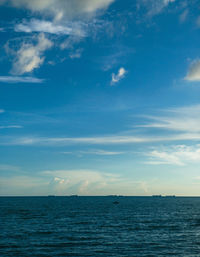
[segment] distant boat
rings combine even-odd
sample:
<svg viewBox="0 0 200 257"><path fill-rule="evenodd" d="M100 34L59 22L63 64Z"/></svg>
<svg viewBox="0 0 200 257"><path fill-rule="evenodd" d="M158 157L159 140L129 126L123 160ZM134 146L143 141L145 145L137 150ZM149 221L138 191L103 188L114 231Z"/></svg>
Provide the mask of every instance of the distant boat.
<svg viewBox="0 0 200 257"><path fill-rule="evenodd" d="M119 202L118 201L114 201L113 204L119 204Z"/></svg>
<svg viewBox="0 0 200 257"><path fill-rule="evenodd" d="M173 195L167 195L164 197L169 198L175 198L177 196Z"/></svg>
<svg viewBox="0 0 200 257"><path fill-rule="evenodd" d="M123 195L106 195L106 197L123 197Z"/></svg>

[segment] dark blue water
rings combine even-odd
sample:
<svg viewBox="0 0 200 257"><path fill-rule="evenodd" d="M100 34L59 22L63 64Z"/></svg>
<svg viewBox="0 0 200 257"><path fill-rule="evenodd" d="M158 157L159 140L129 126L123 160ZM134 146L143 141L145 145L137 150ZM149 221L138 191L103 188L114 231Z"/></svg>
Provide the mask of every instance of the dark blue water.
<svg viewBox="0 0 200 257"><path fill-rule="evenodd" d="M81 256L102 256L106 257L131 256L200 256L200 198L163 198L141 197L45 197L2 197L0 200L0 256ZM112 204L117 200L120 204Z"/></svg>

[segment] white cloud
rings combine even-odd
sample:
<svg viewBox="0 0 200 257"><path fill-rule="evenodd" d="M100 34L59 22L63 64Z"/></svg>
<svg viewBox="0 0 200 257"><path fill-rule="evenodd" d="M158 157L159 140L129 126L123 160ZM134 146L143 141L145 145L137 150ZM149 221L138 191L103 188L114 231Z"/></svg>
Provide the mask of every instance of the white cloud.
<svg viewBox="0 0 200 257"><path fill-rule="evenodd" d="M124 136L103 136L101 137L76 137L72 138L68 137L56 137L52 138L38 137L23 137L15 138L11 139L6 142L5 141L5 137L4 140L5 144L12 145L66 145L79 144L98 145L119 144L129 144L134 143L151 142L157 139L153 138L144 137ZM3 142L2 140L2 144L4 144Z"/></svg>
<svg viewBox="0 0 200 257"><path fill-rule="evenodd" d="M47 40L46 36L42 33L38 35L37 40L37 44L35 45L28 43L22 43L22 45L20 49L16 52L16 57L15 61L13 65L12 73L15 74L19 74L19 75L30 72L37 68L44 62L44 58L43 55L44 51L52 47L53 43L48 39Z"/></svg>
<svg viewBox="0 0 200 257"><path fill-rule="evenodd" d="M193 61L190 66L189 69L187 76L186 75L185 80L192 81L200 81L200 61L198 58L197 60Z"/></svg>
<svg viewBox="0 0 200 257"><path fill-rule="evenodd" d="M81 37L85 37L86 35L84 24L80 22L73 22L61 23L61 24L50 21L34 19L32 19L28 22L29 21L23 21L23 23L17 24L15 27L15 31L18 32L24 32L28 33L35 32L41 32L59 35L71 35Z"/></svg>
<svg viewBox="0 0 200 257"><path fill-rule="evenodd" d="M33 77L28 77L12 76L0 76L0 82L7 83L41 83L45 81L42 79L37 78Z"/></svg>
<svg viewBox="0 0 200 257"><path fill-rule="evenodd" d="M69 182L68 180L58 177L55 177L51 179L49 183L49 187L52 193L53 192L54 194L58 194L61 193L64 189L65 191L67 187Z"/></svg>
<svg viewBox="0 0 200 257"><path fill-rule="evenodd" d="M191 164L200 163L200 145L186 146L188 145L175 145L177 146L166 147L160 150L154 150L146 154L149 158L150 156L150 161L146 162L149 164L153 164L156 165L165 164L183 166L189 164Z"/></svg>
<svg viewBox="0 0 200 257"><path fill-rule="evenodd" d="M55 20L67 19L67 20L85 16L89 16L93 15L99 10L107 8L114 0L59 0L36 0L32 1L28 0L7 0L0 3L3 3L1 4L7 3L11 4L16 7L22 8L26 8L34 12L39 12L47 16L53 16Z"/></svg>
<svg viewBox="0 0 200 257"><path fill-rule="evenodd" d="M79 191L81 194L88 193L88 188L90 184L91 183L87 180L83 180L85 181L81 182L79 189Z"/></svg>
<svg viewBox="0 0 200 257"><path fill-rule="evenodd" d="M124 77L127 72L122 66L118 71L118 73L116 74L112 73L112 78L111 85L112 85L119 82L120 80L124 78Z"/></svg>
<svg viewBox="0 0 200 257"><path fill-rule="evenodd" d="M50 187L58 194L62 194L68 192L68 194L77 194L86 195L97 194L98 191L110 185L108 184L114 183L118 183L123 180L119 175L115 174L111 174L99 171L93 170L51 170L49 171L44 171L40 174L43 176L49 177L49 178L53 177L50 182Z"/></svg>
<svg viewBox="0 0 200 257"><path fill-rule="evenodd" d="M51 170L36 172L34 176L32 175L20 175L16 176L8 177L1 176L0 181L0 195L47 195L51 194L60 195L71 195L75 194L82 195L113 195L117 194L122 195L139 195L146 194L149 184L145 181L135 181L132 179L124 177L118 174L114 174L96 170L62 170Z"/></svg>
<svg viewBox="0 0 200 257"><path fill-rule="evenodd" d="M70 59L81 58L81 52L73 49L74 45L78 43L86 37L104 25L99 26L96 17L102 11L109 7L109 5L116 0L41 0L36 0L32 1L28 0L0 0L0 4L6 4L18 8L31 10L36 16L40 15L40 18L33 18L29 21L24 19L20 24L15 24L15 31L20 32L33 33L31 32L45 33L65 36L65 37L62 43L59 42L61 50L70 48L72 50L69 54ZM41 33L38 37L38 44L32 44L36 37L32 37L32 41L26 42L23 43L17 53L13 65L12 74L20 75L26 73L31 72L35 69L40 67L43 63L45 58L44 55L45 50L50 49L54 43ZM13 52L12 48L10 52ZM55 40L55 38L51 40ZM57 40L56 44L58 44Z"/></svg>
<svg viewBox="0 0 200 257"><path fill-rule="evenodd" d="M10 125L6 126L0 126L0 129L4 129L15 128L24 128L22 126L18 125Z"/></svg>
<svg viewBox="0 0 200 257"><path fill-rule="evenodd" d="M98 150L93 149L91 150L86 151L70 152L61 152L64 154L74 154L79 156L86 155L93 155L108 156L119 155L124 154L124 152L114 151Z"/></svg>
<svg viewBox="0 0 200 257"><path fill-rule="evenodd" d="M170 164L175 165L182 166L184 165L180 159L173 153L166 152L154 150L154 151L151 152L147 154L152 159L146 164L157 165Z"/></svg>
<svg viewBox="0 0 200 257"><path fill-rule="evenodd" d="M136 136L115 136L89 137L76 137L72 138L60 137L29 137L5 138L1 138L1 142L0 145L24 145L28 146L32 145L51 146L57 146L74 145L78 144L87 145L103 145L132 144L160 142L174 141L191 140L200 140L200 133L182 133L180 134L176 133L176 134L161 136L163 135L149 136L142 136L144 135Z"/></svg>
<svg viewBox="0 0 200 257"><path fill-rule="evenodd" d="M74 44L78 43L84 38L101 27L97 23L96 15L103 13L99 12L108 8L110 4L116 0L41 0L36 0L32 1L28 0L0 0L0 4L7 4L17 8L27 9L32 11L36 16L41 15L40 19L32 18L30 21L24 20L19 24L15 24L15 32L22 32L31 33L33 32L55 34L56 35L64 35L65 37L62 43L59 42L61 50L69 48L74 51L69 52L69 57L72 59L81 57L81 52L73 49ZM40 67L43 63L45 58L44 55L45 50L51 48L53 44L44 34L39 34L37 44L32 44L36 37L35 35L28 43L24 41L15 56L12 72L12 74L20 75L26 73L31 72L35 69ZM11 48L11 53L14 53Z"/></svg>
<svg viewBox="0 0 200 257"><path fill-rule="evenodd" d="M200 134L200 115L199 117L200 109L200 105L195 105L193 106L177 108L170 108L161 112L161 115L155 116L147 116L145 117L154 122L147 122L147 124L142 125L138 125L135 127L140 127L156 129L168 130L182 132L186 133L191 135L191 139L192 138L192 134L191 133L198 135L199 132Z"/></svg>
<svg viewBox="0 0 200 257"><path fill-rule="evenodd" d="M78 151L82 154L86 154L99 155L111 156L115 155L119 155L124 154L124 152L114 151L97 150L93 150L89 151Z"/></svg>
<svg viewBox="0 0 200 257"><path fill-rule="evenodd" d="M63 179L59 178L55 177L54 180L56 183L62 184L66 181Z"/></svg>

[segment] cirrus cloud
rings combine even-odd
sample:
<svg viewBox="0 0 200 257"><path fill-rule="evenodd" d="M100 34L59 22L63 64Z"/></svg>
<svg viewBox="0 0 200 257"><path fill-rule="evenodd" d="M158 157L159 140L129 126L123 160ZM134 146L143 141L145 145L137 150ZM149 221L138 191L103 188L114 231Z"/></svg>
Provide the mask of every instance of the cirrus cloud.
<svg viewBox="0 0 200 257"><path fill-rule="evenodd" d="M26 20L21 23L17 24L15 27L15 31L18 32L24 32L28 33L37 32L41 32L59 35L69 35L81 37L85 37L86 35L84 27L84 24L80 22L74 22L60 23L62 24L52 22L52 21L43 20L35 19L31 19L30 21L26 21Z"/></svg>
<svg viewBox="0 0 200 257"><path fill-rule="evenodd" d="M13 76L0 76L0 82L7 83L41 83L45 80L37 78L33 77L29 77Z"/></svg>
<svg viewBox="0 0 200 257"><path fill-rule="evenodd" d="M171 3L175 2L177 0L138 0L139 7L141 5L142 5L146 7L147 11L147 15L149 16L153 16L158 14L162 12L164 8L165 8Z"/></svg>

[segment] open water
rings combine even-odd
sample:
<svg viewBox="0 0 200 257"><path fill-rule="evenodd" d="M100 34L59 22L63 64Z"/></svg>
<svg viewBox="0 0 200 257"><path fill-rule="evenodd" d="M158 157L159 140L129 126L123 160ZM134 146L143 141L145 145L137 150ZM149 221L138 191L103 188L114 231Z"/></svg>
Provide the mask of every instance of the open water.
<svg viewBox="0 0 200 257"><path fill-rule="evenodd" d="M145 256L149 257L158 256L186 256L191 257L196 256L200 256L200 198L181 197L171 198L135 197L0 197L0 256L53 256L85 256L98 257L102 256L106 257ZM116 200L120 204L113 204Z"/></svg>

